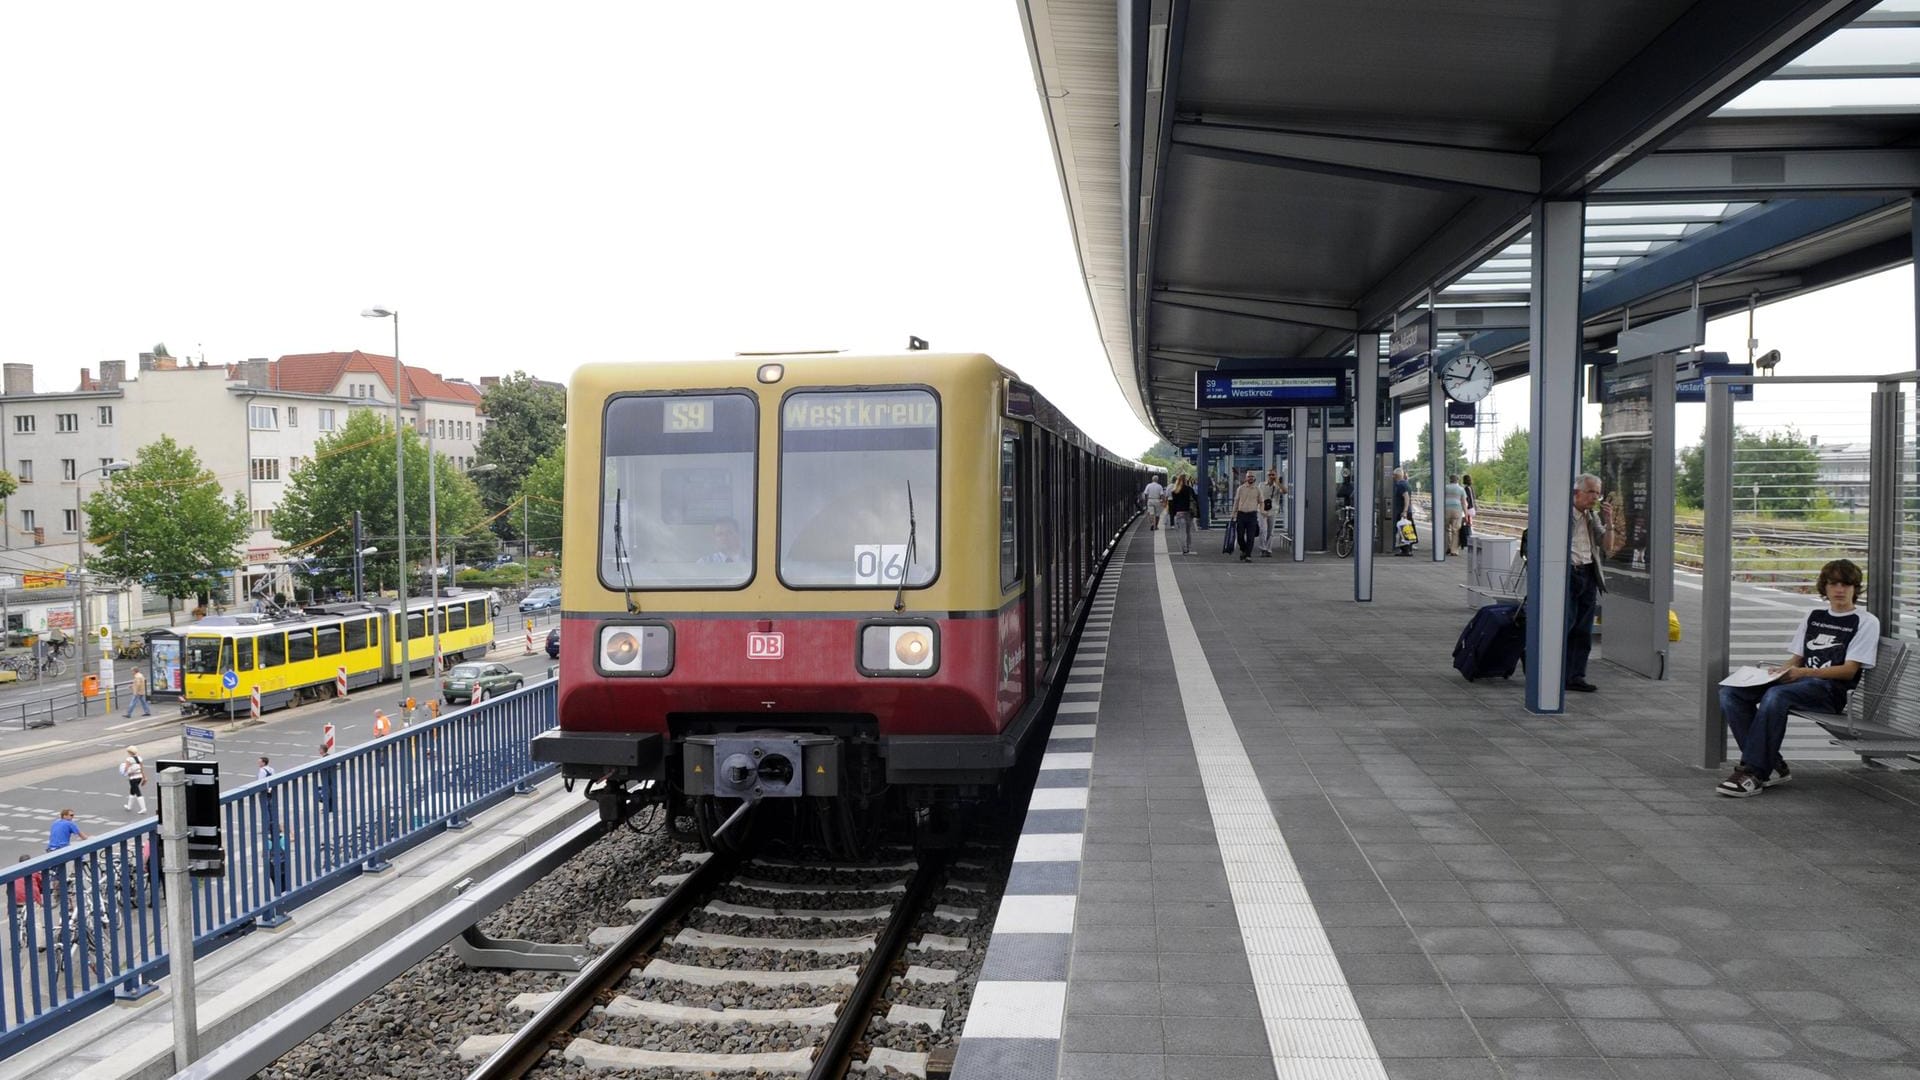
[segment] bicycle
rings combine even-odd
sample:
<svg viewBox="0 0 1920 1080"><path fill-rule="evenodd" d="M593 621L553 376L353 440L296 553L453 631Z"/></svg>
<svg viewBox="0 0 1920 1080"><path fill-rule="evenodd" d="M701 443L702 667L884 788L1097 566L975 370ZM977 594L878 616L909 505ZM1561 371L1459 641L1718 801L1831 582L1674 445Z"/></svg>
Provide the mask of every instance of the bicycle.
<svg viewBox="0 0 1920 1080"><path fill-rule="evenodd" d="M1339 510L1339 524L1334 546L1336 557L1343 559L1350 557L1354 553L1356 528L1354 506L1344 505Z"/></svg>

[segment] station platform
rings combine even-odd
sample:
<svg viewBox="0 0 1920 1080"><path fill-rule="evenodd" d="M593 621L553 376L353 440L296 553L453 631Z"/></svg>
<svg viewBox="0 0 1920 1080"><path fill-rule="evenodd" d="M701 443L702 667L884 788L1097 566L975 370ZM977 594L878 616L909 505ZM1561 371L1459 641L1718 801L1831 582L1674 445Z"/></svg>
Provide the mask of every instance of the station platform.
<svg viewBox="0 0 1920 1080"><path fill-rule="evenodd" d="M1458 560L1377 558L1374 602L1352 602L1352 563L1324 556L1239 560L1218 554L1218 532L1193 556L1166 553L1168 534L1135 527L1115 554L1075 664L956 1059L954 1077L1131 1080L1365 1078L1404 1080L1716 1080L1916 1080L1920 1055L1920 775L1862 765L1809 732L1789 736L1795 782L1742 801L1714 795L1721 773L1697 767L1698 644L1676 644L1670 680L1653 682L1594 658L1596 694L1570 694L1564 715L1529 714L1520 679L1467 682L1450 667L1451 647L1469 614ZM1678 583L1685 625L1697 626L1698 590Z"/></svg>

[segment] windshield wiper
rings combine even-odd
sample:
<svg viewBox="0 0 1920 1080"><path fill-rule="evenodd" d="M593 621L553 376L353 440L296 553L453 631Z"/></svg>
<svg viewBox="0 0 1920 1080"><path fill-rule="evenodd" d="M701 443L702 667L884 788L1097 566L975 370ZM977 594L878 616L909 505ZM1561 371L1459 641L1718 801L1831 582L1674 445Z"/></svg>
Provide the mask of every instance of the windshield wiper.
<svg viewBox="0 0 1920 1080"><path fill-rule="evenodd" d="M631 579L630 560L624 544L623 513L623 489L616 489L616 500L615 517L613 525L615 556L624 585L626 609L629 614L640 614L640 608L633 598L633 584Z"/></svg>
<svg viewBox="0 0 1920 1080"><path fill-rule="evenodd" d="M916 536L917 526L913 506L910 480L906 487L909 515L909 530L904 561L893 607L896 613L904 611L904 592L916 555Z"/></svg>

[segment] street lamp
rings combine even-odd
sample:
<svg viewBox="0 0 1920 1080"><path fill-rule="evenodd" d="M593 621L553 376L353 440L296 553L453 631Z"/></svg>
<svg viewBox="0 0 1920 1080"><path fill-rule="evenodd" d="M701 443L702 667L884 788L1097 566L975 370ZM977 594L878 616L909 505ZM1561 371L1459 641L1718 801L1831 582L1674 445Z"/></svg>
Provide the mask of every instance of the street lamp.
<svg viewBox="0 0 1920 1080"><path fill-rule="evenodd" d="M85 579L85 551L86 535L81 482L86 476L96 473L110 475L131 469L127 461L115 460L98 467L80 471L75 475L75 521L77 553L75 578L76 616L79 637L76 685L80 692L79 698L81 715L85 715L86 699L84 692L87 673L87 652L90 635L88 624L88 610Z"/></svg>
<svg viewBox="0 0 1920 1080"><path fill-rule="evenodd" d="M374 546L369 546L362 549L356 550L354 554L354 600L359 601L364 600L363 577L363 557L378 553L378 548Z"/></svg>
<svg viewBox="0 0 1920 1080"><path fill-rule="evenodd" d="M404 372L399 353L399 314L397 310L380 307L372 307L362 311L363 318L391 318L393 322L394 382L392 388L394 395L394 419L396 430L396 488L398 596L395 636L399 637L403 691L403 698L411 699L411 679L408 622L408 601L406 571L406 538L407 528L404 495L404 434L402 410L402 388L404 384Z"/></svg>

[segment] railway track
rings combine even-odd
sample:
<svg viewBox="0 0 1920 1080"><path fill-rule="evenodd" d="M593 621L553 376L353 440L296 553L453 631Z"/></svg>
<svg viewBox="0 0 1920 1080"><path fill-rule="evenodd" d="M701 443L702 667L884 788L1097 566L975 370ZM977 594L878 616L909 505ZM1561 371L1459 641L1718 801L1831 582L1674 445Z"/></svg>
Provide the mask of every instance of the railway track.
<svg viewBox="0 0 1920 1080"><path fill-rule="evenodd" d="M637 923L595 930L589 943L607 947L561 990L516 997L510 1008L532 1015L516 1032L468 1037L457 1053L475 1065L468 1080L517 1078L562 1065L655 1076L731 1074L788 1075L837 1080L853 1068L927 1076L927 1053L867 1044L870 1023L880 1014L885 1027L941 1030L945 1009L904 1004L917 988L953 985L965 972L943 964L943 956L968 953L968 941L926 929L974 923L988 886L954 878L953 870L986 872L985 863L903 859L873 864L796 863L688 853L682 859L688 870L660 875L654 883L663 892L630 901ZM875 1012L884 997L896 1001L883 1015Z"/></svg>

